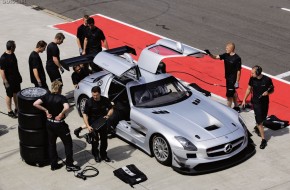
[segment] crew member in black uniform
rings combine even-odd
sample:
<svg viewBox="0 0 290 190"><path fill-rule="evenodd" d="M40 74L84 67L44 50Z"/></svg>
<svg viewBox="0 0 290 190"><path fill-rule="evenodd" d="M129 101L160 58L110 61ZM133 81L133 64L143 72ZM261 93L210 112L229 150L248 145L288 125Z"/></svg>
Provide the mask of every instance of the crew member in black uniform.
<svg viewBox="0 0 290 190"><path fill-rule="evenodd" d="M226 53L219 55L215 55L211 54L209 50L205 50L205 51L211 58L216 59L224 60L225 75L226 81L226 91L227 103L228 107L231 107L233 102L234 104L234 109L238 112L240 112L240 109L238 105L236 89L239 88L239 82L241 74L241 60L240 56L235 53L235 44L231 42L228 42L226 46Z"/></svg>
<svg viewBox="0 0 290 190"><path fill-rule="evenodd" d="M8 116L12 117L13 118L17 118L18 106L17 98L17 94L21 89L22 78L18 68L18 64L17 59L14 53L16 48L16 45L14 41L10 40L9 40L6 45L6 49L7 49L0 58L0 71L1 75L6 91L6 103L8 111ZM14 112L13 113L12 106L12 97L13 97L15 108Z"/></svg>
<svg viewBox="0 0 290 190"><path fill-rule="evenodd" d="M263 149L267 146L267 142L265 138L264 132L263 123L266 118L268 113L269 103L269 95L273 93L274 91L274 87L272 81L272 79L262 74L262 68L257 65L252 68L251 73L251 77L249 81L247 90L246 90L242 105L244 108L246 104L246 100L251 92L252 92L252 97L251 101L253 105L255 115L256 125L255 130L258 135L261 136L262 140L261 143L260 148Z"/></svg>
<svg viewBox="0 0 290 190"><path fill-rule="evenodd" d="M65 148L66 160L66 171L76 171L80 170L80 167L73 164L74 160L73 159L73 154L72 139L70 133L69 127L66 123L64 119L66 118L65 114L69 108L68 100L61 94L62 90L62 83L57 80L52 82L51 89L51 93L47 94L41 98L35 101L33 105L37 108L45 112L47 117L46 128L47 128L49 144L49 153L51 165L51 170L61 169L62 165L57 163L58 159L56 144L57 137L60 137L63 143Z"/></svg>
<svg viewBox="0 0 290 190"><path fill-rule="evenodd" d="M87 30L84 41L83 53L81 54L85 55L92 54L96 54L102 51L102 41L103 43L105 48L108 49L109 49L108 43L102 30L95 26L95 22L93 18L92 19L91 17L87 19L87 23L89 27L89 30ZM92 69L93 72L96 72L102 70L97 65L92 62L90 65Z"/></svg>
<svg viewBox="0 0 290 190"><path fill-rule="evenodd" d="M89 134L92 138L92 153L95 158L96 162L100 162L102 160L109 162L111 161L107 155L108 139L107 134L108 136L108 129L107 125L105 125L98 130L96 130L92 128L92 124L102 117L106 119L107 119L113 114L113 110L112 105L109 100L109 99L103 96L101 96L101 90L99 86L94 86L91 91L92 93L92 97L88 100L86 102L83 115L83 119L86 126L89 131ZM99 138L100 140L100 152L98 148L99 142Z"/></svg>
<svg viewBox="0 0 290 190"><path fill-rule="evenodd" d="M45 51L47 44L45 41L42 40L38 42L34 51L32 51L29 57L29 58L30 78L32 83L36 86L34 87L41 87L47 89L48 89L48 87L46 81L46 77L42 62L41 57L40 59L39 53L43 53L43 51Z"/></svg>
<svg viewBox="0 0 290 190"><path fill-rule="evenodd" d="M88 73L78 65L74 65L76 66L73 66L73 69L74 71L71 76L72 81L75 88L77 88L79 82L87 76L88 76Z"/></svg>
<svg viewBox="0 0 290 190"><path fill-rule="evenodd" d="M64 33L57 33L54 39L54 41L47 45L47 57L46 70L48 74L51 81L52 82L56 80L58 80L62 82L62 78L60 74L59 69L63 74L64 70L60 63L60 52L58 46L58 45L62 44L65 37L63 34Z"/></svg>
<svg viewBox="0 0 290 190"><path fill-rule="evenodd" d="M87 20L89 17L88 15L84 15L83 20L83 24L80 25L77 30L77 39L76 39L79 50L80 55L82 55L83 47L84 43L85 35L88 29Z"/></svg>

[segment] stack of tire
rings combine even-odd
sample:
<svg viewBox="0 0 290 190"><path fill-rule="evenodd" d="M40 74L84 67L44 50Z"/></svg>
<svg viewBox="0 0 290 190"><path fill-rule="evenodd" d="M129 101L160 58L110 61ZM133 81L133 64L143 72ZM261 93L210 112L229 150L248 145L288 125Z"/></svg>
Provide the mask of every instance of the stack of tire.
<svg viewBox="0 0 290 190"><path fill-rule="evenodd" d="M20 143L20 154L22 158L27 164L37 166L43 166L47 164L49 159L48 154L48 144L47 133L45 125L46 121L46 116L44 112L34 107L33 103L37 100L49 92L45 89L37 87L33 87L31 88L27 88L22 90L17 94L19 111L18 114L18 124L19 122L18 131Z"/></svg>

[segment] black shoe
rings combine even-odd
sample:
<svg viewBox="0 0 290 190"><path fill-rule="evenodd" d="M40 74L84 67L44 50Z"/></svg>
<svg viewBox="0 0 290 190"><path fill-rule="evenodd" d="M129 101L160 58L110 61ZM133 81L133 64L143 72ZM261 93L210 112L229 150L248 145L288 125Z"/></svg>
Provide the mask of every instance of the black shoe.
<svg viewBox="0 0 290 190"><path fill-rule="evenodd" d="M68 165L67 164L66 169L68 172L75 171L79 171L81 168L79 166L75 165L71 164L73 165Z"/></svg>
<svg viewBox="0 0 290 190"><path fill-rule="evenodd" d="M241 111L240 107L236 106L238 107L233 107L233 109L239 113L241 112Z"/></svg>
<svg viewBox="0 0 290 190"><path fill-rule="evenodd" d="M260 132L257 126L254 127L254 131L260 138L260 135L261 137Z"/></svg>
<svg viewBox="0 0 290 190"><path fill-rule="evenodd" d="M63 164L54 164L52 165L51 166L51 170L54 171L59 169L63 167Z"/></svg>
<svg viewBox="0 0 290 190"><path fill-rule="evenodd" d="M74 130L74 134L75 134L77 138L80 138L79 133L81 132L82 128L80 127Z"/></svg>
<svg viewBox="0 0 290 190"><path fill-rule="evenodd" d="M86 140L88 144L92 144L92 139L89 134L90 133L87 133L84 135L83 136Z"/></svg>
<svg viewBox="0 0 290 190"><path fill-rule="evenodd" d="M8 116L12 118L17 118L17 117L13 111L9 111L11 112L8 112Z"/></svg>
<svg viewBox="0 0 290 190"><path fill-rule="evenodd" d="M264 139L262 139L260 147L260 149L264 149L267 145L267 141Z"/></svg>
<svg viewBox="0 0 290 190"><path fill-rule="evenodd" d="M99 155L96 155L95 157L95 161L98 163L102 162L101 161L101 159Z"/></svg>
<svg viewBox="0 0 290 190"><path fill-rule="evenodd" d="M102 156L102 160L104 160L106 162L111 162L111 160L108 156L104 156L103 158Z"/></svg>

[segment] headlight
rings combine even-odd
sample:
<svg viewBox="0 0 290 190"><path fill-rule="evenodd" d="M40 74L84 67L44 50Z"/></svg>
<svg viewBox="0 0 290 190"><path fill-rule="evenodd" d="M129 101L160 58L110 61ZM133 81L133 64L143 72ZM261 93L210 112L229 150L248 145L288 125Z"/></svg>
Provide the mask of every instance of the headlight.
<svg viewBox="0 0 290 190"><path fill-rule="evenodd" d="M240 115L239 117L239 121L240 123L243 127L245 131L246 133L247 131L247 127L244 122L242 118L241 117Z"/></svg>
<svg viewBox="0 0 290 190"><path fill-rule="evenodd" d="M175 136L175 139L182 145L185 150L192 151L197 151L197 147L195 145L185 138L180 136Z"/></svg>

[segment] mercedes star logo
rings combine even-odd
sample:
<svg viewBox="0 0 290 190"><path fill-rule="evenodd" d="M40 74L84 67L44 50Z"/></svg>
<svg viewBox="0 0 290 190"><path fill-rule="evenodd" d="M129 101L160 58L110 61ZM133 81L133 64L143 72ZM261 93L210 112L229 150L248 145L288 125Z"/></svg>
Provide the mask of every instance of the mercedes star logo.
<svg viewBox="0 0 290 190"><path fill-rule="evenodd" d="M226 153L230 153L231 152L233 148L232 144L229 143L225 145L224 148L224 152Z"/></svg>

